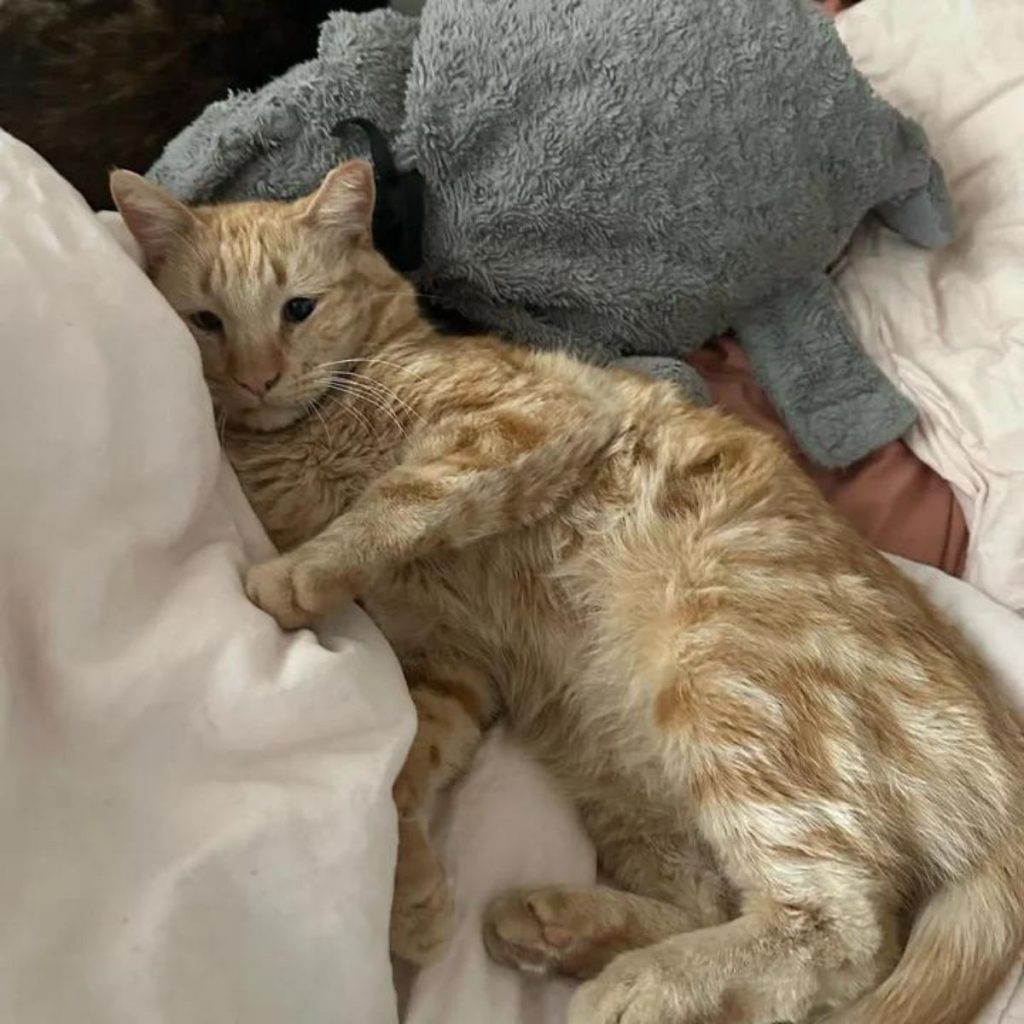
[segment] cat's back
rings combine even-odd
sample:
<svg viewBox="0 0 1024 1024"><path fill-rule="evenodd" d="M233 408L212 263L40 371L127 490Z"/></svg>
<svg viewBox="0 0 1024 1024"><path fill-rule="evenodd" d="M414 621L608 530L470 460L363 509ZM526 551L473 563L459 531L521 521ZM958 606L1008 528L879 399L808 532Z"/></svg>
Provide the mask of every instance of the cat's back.
<svg viewBox="0 0 1024 1024"><path fill-rule="evenodd" d="M717 413L681 407L647 420L640 447L649 450L649 469L633 477L630 512L616 525L607 518L571 562L571 584L592 618L595 671L582 681L599 734L618 739L627 762L639 750L677 742L696 755L723 766L738 797L757 800L759 792L825 794L878 826L892 810L892 788L902 786L920 817L912 827L928 835L945 821L958 836L970 835L969 817L979 809L996 832L1024 764L1021 727L996 691L989 672L968 641L932 607L921 591L835 512L786 453L768 438ZM949 843L943 870L971 853L966 838L962 847ZM953 783L943 766L956 762L964 769ZM734 762L723 751L744 752Z"/></svg>
<svg viewBox="0 0 1024 1024"><path fill-rule="evenodd" d="M972 857L972 820L980 816L996 834L1019 788L1013 779L1022 768L1021 729L994 694L985 667L967 643L902 575L833 511L793 461L774 441L722 413L691 407L670 388L626 374L591 369L557 356L510 355L481 345L444 376L452 400L489 418L520 415L531 423L532 442L557 449L597 430L602 444L563 501L531 522L408 566L371 608L400 651L456 651L494 679L519 733L581 800L606 800L611 778L621 799L664 793L667 809L698 790L741 808L776 798L836 807L835 855L859 843L895 877L914 861L908 850L930 843L942 822L950 827L939 868L950 871ZM668 749L678 754L679 778L666 779L663 764ZM965 768L954 780L945 767L953 762Z"/></svg>

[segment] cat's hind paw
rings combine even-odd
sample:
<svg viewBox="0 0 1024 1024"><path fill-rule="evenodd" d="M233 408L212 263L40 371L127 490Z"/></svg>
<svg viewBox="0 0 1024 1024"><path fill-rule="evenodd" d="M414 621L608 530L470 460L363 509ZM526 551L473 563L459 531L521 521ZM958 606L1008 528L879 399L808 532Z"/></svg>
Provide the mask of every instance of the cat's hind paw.
<svg viewBox="0 0 1024 1024"><path fill-rule="evenodd" d="M595 979L587 982L576 991L570 1004L568 1024L678 1024L700 1020L726 1020L724 1015L697 1013L681 988L679 978L664 966L649 949L622 954Z"/></svg>
<svg viewBox="0 0 1024 1024"><path fill-rule="evenodd" d="M559 973L580 978L589 978L596 975L621 952L637 942L615 895L599 887L548 886L543 888L508 890L492 900L484 916L484 943L491 957L498 962L528 973Z"/></svg>
<svg viewBox="0 0 1024 1024"><path fill-rule="evenodd" d="M392 954L419 967L438 961L446 950L455 928L455 909L451 891L443 867L422 826L416 819L399 820L399 843L394 895L391 916L390 943Z"/></svg>
<svg viewBox="0 0 1024 1024"><path fill-rule="evenodd" d="M572 952L585 929L586 922L577 919L570 901L556 888L530 890L510 890L496 897L486 910L484 924L484 942L490 956L496 961L524 972L539 974L563 970L563 963Z"/></svg>

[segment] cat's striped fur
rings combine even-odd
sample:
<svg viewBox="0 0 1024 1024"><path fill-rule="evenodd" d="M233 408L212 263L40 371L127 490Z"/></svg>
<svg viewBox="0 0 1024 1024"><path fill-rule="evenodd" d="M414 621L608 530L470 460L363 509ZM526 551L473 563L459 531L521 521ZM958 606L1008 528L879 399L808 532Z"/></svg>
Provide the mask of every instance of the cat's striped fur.
<svg viewBox="0 0 1024 1024"><path fill-rule="evenodd" d="M435 795L465 768L489 723L503 715L577 802L614 888L546 888L500 895L487 914L486 941L495 958L522 969L560 971L588 978L572 1002L571 1024L748 1024L825 1019L846 1024L967 1024L1019 949L1024 931L1024 758L1021 725L1001 702L979 657L908 581L836 516L776 443L724 416L683 403L672 387L479 338L442 338L420 319L412 289L373 252L367 237L373 187L367 166L352 162L332 174L316 196L299 202L186 210L139 179L115 176L114 196L148 255L155 282L183 316L209 308L224 322L220 337L196 332L233 463L256 510L285 554L249 571L247 592L286 627L300 626L353 595L359 595L402 659L421 721L396 793L402 827L393 934L398 952L422 960L437 952L449 928L450 896L424 827ZM296 293L317 298L316 312L300 325L283 322L279 308ZM237 384L254 376L276 382L261 400Z"/></svg>

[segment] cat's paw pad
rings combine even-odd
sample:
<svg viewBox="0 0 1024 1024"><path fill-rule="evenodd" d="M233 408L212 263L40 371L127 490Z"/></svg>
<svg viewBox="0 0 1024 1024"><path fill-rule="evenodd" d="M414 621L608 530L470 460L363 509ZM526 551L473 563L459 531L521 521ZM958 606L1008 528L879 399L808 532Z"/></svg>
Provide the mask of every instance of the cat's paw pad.
<svg viewBox="0 0 1024 1024"><path fill-rule="evenodd" d="M586 895L557 887L512 890L495 897L486 911L484 921L484 944L493 959L522 971L533 973L545 973L552 970L579 976L589 976L597 972L611 954L605 957L599 928Z"/></svg>
<svg viewBox="0 0 1024 1024"><path fill-rule="evenodd" d="M251 601L274 618L283 629L298 629L308 626L321 615L343 604L352 595L339 576L314 561L287 555L251 567L246 574L245 591Z"/></svg>
<svg viewBox="0 0 1024 1024"><path fill-rule="evenodd" d="M416 820L400 819L398 860L391 917L390 938L391 951L398 957L416 965L422 966L435 962L444 952L454 932L455 922L454 902L444 870L421 825Z"/></svg>

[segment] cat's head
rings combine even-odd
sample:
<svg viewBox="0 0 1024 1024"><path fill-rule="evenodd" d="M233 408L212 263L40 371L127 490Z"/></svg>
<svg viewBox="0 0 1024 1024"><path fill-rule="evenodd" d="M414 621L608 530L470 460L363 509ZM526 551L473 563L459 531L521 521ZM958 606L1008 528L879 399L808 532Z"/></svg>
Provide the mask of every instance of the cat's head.
<svg viewBox="0 0 1024 1024"><path fill-rule="evenodd" d="M188 326L199 345L205 374L216 407L232 423L258 430L277 430L304 416L328 392L349 361L365 355L382 311L380 299L411 292L372 248L371 227L374 193L372 168L364 161L349 161L331 172L316 192L293 203L242 203L190 208L153 183L129 171L117 170L111 174L111 192L126 224L142 248L150 277Z"/></svg>

